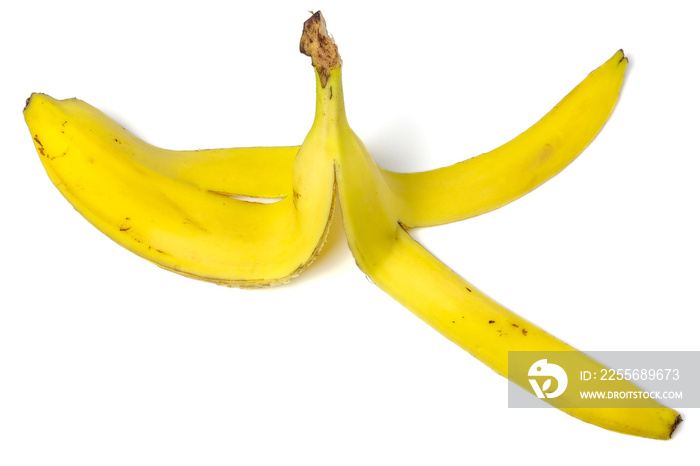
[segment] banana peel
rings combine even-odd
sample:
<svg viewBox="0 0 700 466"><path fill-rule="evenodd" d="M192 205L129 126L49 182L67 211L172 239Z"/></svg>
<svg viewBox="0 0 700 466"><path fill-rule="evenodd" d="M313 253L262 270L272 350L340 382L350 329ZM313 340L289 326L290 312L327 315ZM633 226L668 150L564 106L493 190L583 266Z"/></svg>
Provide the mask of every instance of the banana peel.
<svg viewBox="0 0 700 466"><path fill-rule="evenodd" d="M364 144L350 128L344 106L340 55L319 11L305 22L299 50L312 58L316 80L316 108L313 126L300 146L171 151L155 147L136 138L97 109L77 99L57 100L43 94L32 94L23 113L41 161L53 184L88 221L118 244L164 268L191 278L237 287L263 287L286 283L305 269L317 257L326 240L336 203L341 205L348 244L359 268L380 288L449 339L500 374L508 378L508 351L577 351L498 304L439 261L409 236L410 227L440 225L486 213L519 198L561 171L589 144L609 117L618 97L627 62L621 49L587 77L535 125L498 149L453 165L420 173L397 173L378 168ZM567 408L565 397L547 401L578 419L618 432L657 439L668 439L681 419L678 413L655 402L648 408Z"/></svg>

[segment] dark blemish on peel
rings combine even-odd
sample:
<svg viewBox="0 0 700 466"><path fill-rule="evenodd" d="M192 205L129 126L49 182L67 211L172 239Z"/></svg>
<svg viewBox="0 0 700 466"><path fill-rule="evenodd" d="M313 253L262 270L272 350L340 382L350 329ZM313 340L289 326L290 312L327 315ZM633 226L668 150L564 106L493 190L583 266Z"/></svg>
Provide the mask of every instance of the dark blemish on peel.
<svg viewBox="0 0 700 466"><path fill-rule="evenodd" d="M333 89L331 85L330 87L330 91L329 100L332 100L333 96Z"/></svg>
<svg viewBox="0 0 700 466"><path fill-rule="evenodd" d="M57 157L53 157L46 153L46 152L43 145L40 140L39 141L38 135L34 135L33 139L36 143L37 145L37 150L40 155L46 157L50 160L53 160ZM62 155L62 156L66 155L65 151Z"/></svg>
<svg viewBox="0 0 700 466"><path fill-rule="evenodd" d="M517 328L520 327L516 324L512 324L513 327Z"/></svg>
<svg viewBox="0 0 700 466"><path fill-rule="evenodd" d="M126 217L125 220L120 227L119 231L124 232L124 231L128 231L131 227L130 220L132 220L128 217Z"/></svg>
<svg viewBox="0 0 700 466"><path fill-rule="evenodd" d="M465 288L468 292L472 292L472 290L468 287L465 286Z"/></svg>
<svg viewBox="0 0 700 466"><path fill-rule="evenodd" d="M522 333L525 337L526 336L528 332L527 331L526 329L522 329Z"/></svg>
<svg viewBox="0 0 700 466"><path fill-rule="evenodd" d="M493 320L489 320L489 324L492 324L496 322Z"/></svg>
<svg viewBox="0 0 700 466"><path fill-rule="evenodd" d="M148 248L148 250L153 250L161 254L166 255L171 255L166 252L162 250L149 245ZM141 243L141 241L137 241L140 243Z"/></svg>

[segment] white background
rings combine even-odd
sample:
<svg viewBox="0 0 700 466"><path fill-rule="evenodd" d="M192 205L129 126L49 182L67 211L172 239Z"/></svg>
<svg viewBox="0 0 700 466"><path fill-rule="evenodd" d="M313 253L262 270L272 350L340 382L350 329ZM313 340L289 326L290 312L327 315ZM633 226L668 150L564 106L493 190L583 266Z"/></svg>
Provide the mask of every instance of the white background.
<svg viewBox="0 0 700 466"><path fill-rule="evenodd" d="M551 409L508 409L506 381L453 345L375 287L356 268L338 226L321 258L290 286L254 291L223 288L170 274L118 247L82 219L51 185L40 164L20 111L32 90L60 98L79 97L106 112L137 135L156 145L174 149L299 144L312 124L315 82L309 60L297 52L301 27L310 10L321 9L341 50L349 121L382 166L399 171L415 171L449 164L497 147L530 126L591 71L623 47L630 60L620 102L600 135L569 168L533 193L493 213L452 225L414 231L414 236L451 267L504 305L582 350L699 350L700 305L697 298L700 257L698 217L700 154L698 148L698 35L694 2L539 1L517 2L344 2L120 1L20 1L0 16L2 169L2 285L0 319L0 465L226 465L467 464L481 457L493 464L624 462L648 464L694 458L700 431L700 409L681 409L685 421L670 442L641 439L605 431Z"/></svg>

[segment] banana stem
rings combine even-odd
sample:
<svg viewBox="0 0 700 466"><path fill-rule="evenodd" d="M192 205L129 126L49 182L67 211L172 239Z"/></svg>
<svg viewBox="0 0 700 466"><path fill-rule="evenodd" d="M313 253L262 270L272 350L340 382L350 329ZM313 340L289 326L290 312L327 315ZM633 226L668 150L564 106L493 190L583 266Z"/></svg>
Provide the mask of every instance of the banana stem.
<svg viewBox="0 0 700 466"><path fill-rule="evenodd" d="M325 88L332 69L339 68L342 63L337 46L334 42L333 38L327 32L325 20L320 11L316 11L304 24L303 32L300 42L300 52L312 58L312 64L316 69L320 79L321 87Z"/></svg>

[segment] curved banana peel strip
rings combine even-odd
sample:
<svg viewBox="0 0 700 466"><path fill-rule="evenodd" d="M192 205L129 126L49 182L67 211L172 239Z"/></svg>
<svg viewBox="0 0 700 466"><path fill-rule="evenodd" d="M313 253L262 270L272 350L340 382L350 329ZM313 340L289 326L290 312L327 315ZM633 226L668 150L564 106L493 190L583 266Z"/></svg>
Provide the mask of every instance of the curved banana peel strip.
<svg viewBox="0 0 700 466"><path fill-rule="evenodd" d="M74 99L60 101L35 93L25 109L25 117L46 172L60 191L86 219L119 244L165 268L187 276L233 286L261 286L285 283L316 258L328 232L337 192L349 246L358 266L374 283L431 326L504 377L508 375L508 351L568 351L585 361L591 359L493 301L444 265L410 237L406 227L444 223L484 213L516 199L555 175L576 157L602 127L616 101L627 61L621 51L591 74L542 120L501 148L447 168L413 174L398 174L379 169L361 140L352 131L345 115L340 58L319 11L306 21L300 49L311 57L316 71L316 115L311 129L301 147L233 149L205 151L166 151L140 141L93 107ZM618 432L658 439L669 439L680 419L678 413L651 400L648 408L566 408L566 397L547 401L578 419ZM238 195L276 199L269 203L246 202Z"/></svg>
<svg viewBox="0 0 700 466"><path fill-rule="evenodd" d="M508 377L508 351L577 351L570 346L508 310L482 293L473 285L465 281L432 255L411 237L404 227L396 203L396 195L385 178L385 173L377 167L367 149L348 126L339 131L341 145L336 164L336 175L340 204L349 245L359 267L375 284L442 334L504 377ZM570 409L574 394L565 395L547 402L579 419L614 431L653 438L669 438L679 421L678 413L653 401L649 408L585 409ZM340 69L332 71L329 82L333 86L334 94L341 94ZM601 366L579 352L579 357L587 362Z"/></svg>
<svg viewBox="0 0 700 466"><path fill-rule="evenodd" d="M157 148L136 138L96 109L77 99L58 101L43 94L33 94L28 102L24 115L43 165L54 184L80 214L106 235L124 247L164 268L187 276L228 286L259 287L285 283L298 274L316 258L326 238L332 215L335 191L332 159L321 159L312 132L303 151L295 148L253 149L260 162L251 157L246 149L178 153ZM201 177L213 173L225 156L240 157L251 172L264 173L264 164L281 158L281 165L287 165L289 158L275 156L299 152L293 163L310 177L296 187L296 193L280 192L262 176L259 194L285 197L277 202L257 203L234 198L222 189L232 177L243 188L252 181L239 173L224 169L219 172L220 185L210 175L202 188ZM188 164L172 164L172 159L187 158Z"/></svg>
<svg viewBox="0 0 700 466"><path fill-rule="evenodd" d="M407 226L431 226L469 218L498 208L531 191L561 171L579 155L601 129L611 113L617 100L628 60L621 49L601 66L592 72L546 115L523 133L497 149L447 167L424 172L402 174L382 171L392 190L398 195L397 208L402 223Z"/></svg>

